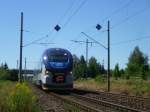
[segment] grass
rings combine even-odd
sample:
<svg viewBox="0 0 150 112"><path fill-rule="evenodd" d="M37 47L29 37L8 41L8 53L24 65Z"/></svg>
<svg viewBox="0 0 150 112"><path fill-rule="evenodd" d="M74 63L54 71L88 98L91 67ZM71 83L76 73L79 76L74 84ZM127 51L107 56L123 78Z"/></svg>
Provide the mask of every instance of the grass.
<svg viewBox="0 0 150 112"><path fill-rule="evenodd" d="M132 78L133 79L128 80L124 79L120 79L116 80L115 79L111 79L111 92L118 93L122 93L124 94L137 96L148 97L150 98L150 80L144 81L144 80ZM86 80L84 79L82 79L75 81L75 87L87 89L101 91L107 91L107 80L105 78L101 77L96 77L98 78L92 79L90 78Z"/></svg>
<svg viewBox="0 0 150 112"><path fill-rule="evenodd" d="M17 83L17 84L13 82L7 81L0 81L0 97L1 95L0 100L0 112L40 112L39 106L38 108L36 105L36 98L28 87L27 83L21 83L23 84Z"/></svg>
<svg viewBox="0 0 150 112"><path fill-rule="evenodd" d="M7 107L8 109L7 105L7 101L6 101L9 95L9 93L13 88L15 85L15 84L9 81L1 81L0 79L0 112L8 112Z"/></svg>

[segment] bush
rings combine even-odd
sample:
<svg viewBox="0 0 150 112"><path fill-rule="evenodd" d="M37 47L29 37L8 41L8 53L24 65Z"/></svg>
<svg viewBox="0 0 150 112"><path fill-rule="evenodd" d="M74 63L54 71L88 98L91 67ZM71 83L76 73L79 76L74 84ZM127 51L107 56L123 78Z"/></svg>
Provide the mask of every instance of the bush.
<svg viewBox="0 0 150 112"><path fill-rule="evenodd" d="M28 87L27 83L21 83L23 84L17 83L15 87L15 83L8 81L0 81L0 96L4 96L2 97L0 97L0 112L40 112L40 110L36 105L36 98Z"/></svg>
<svg viewBox="0 0 150 112"><path fill-rule="evenodd" d="M10 75L9 71L4 69L0 69L0 80L8 80L8 79Z"/></svg>
<svg viewBox="0 0 150 112"><path fill-rule="evenodd" d="M101 75L98 75L95 79L96 82L100 83L104 83L105 81L105 77Z"/></svg>
<svg viewBox="0 0 150 112"><path fill-rule="evenodd" d="M147 93L149 93L149 89L150 89L148 85L146 87L146 82L145 84L143 80L136 80L134 83L133 88L132 86L133 91L133 95L134 94L137 96L141 96Z"/></svg>
<svg viewBox="0 0 150 112"><path fill-rule="evenodd" d="M125 75L126 80L129 80L130 79L130 75L128 74Z"/></svg>
<svg viewBox="0 0 150 112"><path fill-rule="evenodd" d="M28 87L26 83L21 84L19 83L18 83L9 95L8 100L9 111L12 112L38 112L39 110L35 104L36 104L36 98L32 93L30 89Z"/></svg>
<svg viewBox="0 0 150 112"><path fill-rule="evenodd" d="M0 80L6 80L17 81L18 79L18 70L10 70L6 69L8 70L0 68Z"/></svg>
<svg viewBox="0 0 150 112"><path fill-rule="evenodd" d="M0 112L9 112L8 109L7 100L9 93L14 86L15 84L9 81L4 81L0 80Z"/></svg>
<svg viewBox="0 0 150 112"><path fill-rule="evenodd" d="M15 81L19 80L18 79L18 70L13 69L8 71L10 71L10 74L8 80Z"/></svg>

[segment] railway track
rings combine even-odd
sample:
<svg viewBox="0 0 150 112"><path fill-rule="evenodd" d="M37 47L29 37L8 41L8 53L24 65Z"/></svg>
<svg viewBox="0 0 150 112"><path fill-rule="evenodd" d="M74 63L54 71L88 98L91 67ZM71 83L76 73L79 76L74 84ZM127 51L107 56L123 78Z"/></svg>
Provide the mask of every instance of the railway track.
<svg viewBox="0 0 150 112"><path fill-rule="evenodd" d="M149 98L145 98L133 96L129 96L121 94L117 94L105 92L98 92L85 90L79 89L77 89L74 91L78 93L76 94L83 93L87 93L82 96L84 96L89 97L93 99L105 101L110 102L115 104L124 106L130 108L136 109L142 111L150 112L150 100Z"/></svg>
<svg viewBox="0 0 150 112"><path fill-rule="evenodd" d="M67 104L72 105L75 107L76 107L82 111L80 112L150 112L150 100L146 98L136 97L132 96L128 96L119 94L116 94L104 92L96 92L84 90L79 89L75 89L73 90L66 93L68 94L64 94L62 91L61 94L57 92L51 91L46 92L46 94L50 95L52 98L52 96L62 102ZM41 91L40 89L39 91Z"/></svg>
<svg viewBox="0 0 150 112"><path fill-rule="evenodd" d="M57 98L62 100L62 101L72 105L78 108L83 111L88 112L149 112L147 111L146 111L138 109L123 105L119 104L109 101L99 99L95 98L92 97L86 94L84 94L80 91L81 92L77 91L79 92L76 91L71 92L69 95L63 95L54 93L50 93L50 95L52 95ZM87 93L90 94L92 93Z"/></svg>

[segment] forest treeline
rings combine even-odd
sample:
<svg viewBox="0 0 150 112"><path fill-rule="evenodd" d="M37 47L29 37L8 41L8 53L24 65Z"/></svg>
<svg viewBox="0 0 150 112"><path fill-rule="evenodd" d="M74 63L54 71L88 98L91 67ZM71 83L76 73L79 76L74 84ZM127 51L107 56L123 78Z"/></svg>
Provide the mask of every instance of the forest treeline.
<svg viewBox="0 0 150 112"><path fill-rule="evenodd" d="M129 79L133 77L140 78L144 80L146 80L150 78L150 66L148 62L148 56L142 52L138 46L136 46L132 52L131 52L129 56L128 61L125 68L121 68L120 70L119 63L116 63L115 67L112 69L111 70L111 75L114 79L118 80L116 79L122 78ZM107 76L107 68L105 68L103 63L99 63L95 57L91 57L88 62L87 64L85 58L83 55L79 57L78 57L75 55L73 55L73 72L72 70L75 80L77 79L86 78L94 78L98 76L108 77ZM4 65L3 62L0 67L0 81L1 79L8 80L17 81L18 77L18 70L12 69L10 70L8 67L7 63L5 61Z"/></svg>
<svg viewBox="0 0 150 112"><path fill-rule="evenodd" d="M137 45L131 53L130 53L127 64L126 63L126 68L124 68L120 69L119 64L120 63L116 63L115 67L112 69L111 70L111 76L115 78L116 80L120 78L130 79L132 77L140 78L144 80L148 80L146 79L150 78L150 67L148 61L148 56L142 52L138 46ZM73 55L74 62L73 73L75 77L75 79L84 78L94 78L98 76L102 76L106 77L107 75L107 69L103 67L105 66L103 64L99 63L95 57L91 57L89 60L88 65L86 62L84 56L81 56L80 58L75 55Z"/></svg>
<svg viewBox="0 0 150 112"><path fill-rule="evenodd" d="M17 81L18 79L18 70L14 69L9 69L7 64L6 61L3 65L3 62L0 66L0 80L6 80Z"/></svg>

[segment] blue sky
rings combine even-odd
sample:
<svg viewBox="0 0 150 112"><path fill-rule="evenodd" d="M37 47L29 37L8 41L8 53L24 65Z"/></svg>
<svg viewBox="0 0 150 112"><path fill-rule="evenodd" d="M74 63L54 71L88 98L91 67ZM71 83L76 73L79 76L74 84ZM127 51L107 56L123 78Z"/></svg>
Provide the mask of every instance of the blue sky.
<svg viewBox="0 0 150 112"><path fill-rule="evenodd" d="M0 30L0 63L7 61L10 68L16 68L16 62L19 57L19 49L20 27L20 14L23 10L24 14L24 41L24 45L44 36L49 35L48 37L38 42L51 42L56 43L47 46L43 46L34 44L23 48L23 57L27 57L27 68L34 68L37 63L35 62L39 61L41 55L46 48L53 47L59 47L68 49L72 54L76 54L77 56L84 55L85 57L85 44L80 44L74 43L69 40L85 41L86 37L80 33L84 32L91 36L96 40L107 46L107 32L103 31L107 29L107 20L110 20L111 30L110 29L111 47L111 68L114 68L115 63L119 63L120 67L123 68L125 67L128 60L129 55L137 44L143 52L149 56L150 56L150 48L149 41L150 43L150 38L143 39L144 36L150 36L150 0L0 0ZM101 64L103 59L106 67L107 61L107 51L103 48L96 44L91 45L93 46L89 46L89 57L94 56ZM58 33L53 29L56 24L59 24L62 28ZM128 40L133 40L137 38L141 38L141 40L125 43L120 43L120 42ZM101 24L102 28L100 31L96 30L95 27L97 23ZM79 9L79 7L83 2L83 4ZM120 44L114 44L119 42Z"/></svg>

